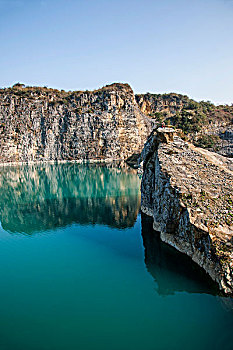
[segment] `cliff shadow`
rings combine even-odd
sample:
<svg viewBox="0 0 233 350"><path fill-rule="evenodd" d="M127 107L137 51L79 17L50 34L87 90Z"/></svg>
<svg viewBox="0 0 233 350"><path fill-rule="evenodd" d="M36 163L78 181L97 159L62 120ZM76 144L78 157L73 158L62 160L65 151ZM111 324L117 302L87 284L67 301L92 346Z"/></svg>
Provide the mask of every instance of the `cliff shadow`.
<svg viewBox="0 0 233 350"><path fill-rule="evenodd" d="M184 254L180 253L176 249L161 241L159 232L153 230L153 219L145 214L141 214L143 244L145 251L145 264L148 271L151 274L157 285L157 292L161 295L170 295L176 292L201 293L216 295L220 294L217 284L196 264L188 257Z"/></svg>

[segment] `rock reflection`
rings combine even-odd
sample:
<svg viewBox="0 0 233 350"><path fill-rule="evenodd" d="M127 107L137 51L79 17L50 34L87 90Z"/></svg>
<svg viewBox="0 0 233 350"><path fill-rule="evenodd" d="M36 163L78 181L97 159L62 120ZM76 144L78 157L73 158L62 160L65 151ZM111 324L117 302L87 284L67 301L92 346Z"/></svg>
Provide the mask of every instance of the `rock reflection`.
<svg viewBox="0 0 233 350"><path fill-rule="evenodd" d="M0 216L3 229L9 232L22 232L28 234L32 234L39 231L44 231L76 223L85 225L90 224L102 224L118 228L126 228L134 225L140 206L140 195L139 191L140 181L135 172L127 168L122 169L116 166L94 165L85 165L68 163L56 165L51 164L0 168Z"/></svg>
<svg viewBox="0 0 233 350"><path fill-rule="evenodd" d="M148 271L152 276L157 284L157 290L160 295L168 295L183 291L190 293L206 293L215 295L219 293L217 286L206 273L202 270L187 256L178 252L173 248L161 241L159 234L160 233L153 230L152 218L142 214L142 233L143 243L145 250L145 263Z"/></svg>

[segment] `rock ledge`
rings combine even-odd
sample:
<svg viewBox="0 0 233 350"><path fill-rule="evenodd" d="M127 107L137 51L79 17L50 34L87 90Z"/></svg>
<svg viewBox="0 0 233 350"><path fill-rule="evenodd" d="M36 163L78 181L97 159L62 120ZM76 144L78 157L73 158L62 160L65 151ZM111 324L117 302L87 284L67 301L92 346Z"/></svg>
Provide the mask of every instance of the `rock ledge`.
<svg viewBox="0 0 233 350"><path fill-rule="evenodd" d="M153 216L154 222L154 229L160 232L161 239L192 258L198 264L217 282L221 290L228 294L233 294L233 208L233 161L217 154L194 146L177 137L173 129L159 128L151 134L144 148L140 159L143 163L142 196L142 211L148 215Z"/></svg>

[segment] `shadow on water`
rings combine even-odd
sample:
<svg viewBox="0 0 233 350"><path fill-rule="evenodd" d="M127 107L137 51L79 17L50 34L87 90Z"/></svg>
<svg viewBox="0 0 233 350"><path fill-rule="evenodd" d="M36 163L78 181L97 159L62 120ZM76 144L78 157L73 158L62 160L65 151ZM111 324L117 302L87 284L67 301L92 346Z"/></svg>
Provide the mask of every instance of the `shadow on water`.
<svg viewBox="0 0 233 350"><path fill-rule="evenodd" d="M153 230L153 222L152 218L142 214L142 235L145 252L145 263L148 271L154 279L157 285L157 292L161 295L170 295L176 292L201 293L205 293L214 295L218 295L219 291L218 287L204 271L187 256L177 251L172 247L161 241L159 233Z"/></svg>
<svg viewBox="0 0 233 350"><path fill-rule="evenodd" d="M134 170L127 167L123 168L119 165L84 165L67 163L56 165L51 164L1 168L0 173L0 218L3 229L10 233L19 233L31 235L37 232L44 232L74 224L85 225L106 225L112 228L122 229L133 227L137 219L140 207L140 180ZM187 257L161 241L158 233L152 230L152 219L142 214L142 235L145 252L145 262L147 269L157 283L158 294L169 295L177 291L185 291L191 293L199 293L218 294L218 289L209 277L194 263ZM119 241L117 235L112 243L113 237L107 239L119 252L125 251L125 255L129 256L132 244L124 246L125 241ZM106 239L102 235L100 239Z"/></svg>
<svg viewBox="0 0 233 350"><path fill-rule="evenodd" d="M135 172L127 167L123 169L115 164L113 165L85 165L66 163L68 164L52 165L53 164L14 167L9 167L0 169L0 216L3 229L9 232L14 232L30 234L66 226L75 223L83 225L90 225L101 224L122 229L133 226L137 218L140 206L140 195L139 191L140 181Z"/></svg>

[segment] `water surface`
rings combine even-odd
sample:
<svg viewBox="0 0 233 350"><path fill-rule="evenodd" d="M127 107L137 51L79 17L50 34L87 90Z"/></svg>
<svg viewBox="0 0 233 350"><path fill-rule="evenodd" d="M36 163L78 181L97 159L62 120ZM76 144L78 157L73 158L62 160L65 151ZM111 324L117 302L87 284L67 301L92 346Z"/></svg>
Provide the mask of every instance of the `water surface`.
<svg viewBox="0 0 233 350"><path fill-rule="evenodd" d="M158 234L152 231L150 219L140 215L140 180L134 172L125 168L109 166L91 165L64 164L58 165L9 167L0 169L0 339L0 350L99 350L122 350L211 349L233 350L233 317L229 299L220 297L215 287L207 277L185 257L179 254L159 240Z"/></svg>

